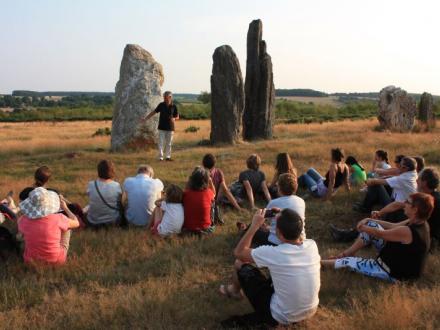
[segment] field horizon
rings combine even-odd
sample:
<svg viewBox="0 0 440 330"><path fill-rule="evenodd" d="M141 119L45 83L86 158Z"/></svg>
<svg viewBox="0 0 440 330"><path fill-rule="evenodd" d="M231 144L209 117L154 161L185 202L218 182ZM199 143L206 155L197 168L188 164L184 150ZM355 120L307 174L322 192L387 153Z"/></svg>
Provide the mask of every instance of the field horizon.
<svg viewBox="0 0 440 330"><path fill-rule="evenodd" d="M220 321L232 315L252 311L248 301L229 300L218 293L219 285L230 281L233 259L232 251L239 238L235 225L236 220L250 222L252 214L248 209L238 212L224 208L225 225L217 228L213 236L201 239L189 238L154 239L146 229L121 230L116 228L100 232L81 230L73 232L67 265L57 268L29 268L14 257L0 267L0 328L73 329L129 328L180 329L220 329ZM36 166L48 165L54 174L48 186L58 189L71 201L87 205L86 183L96 177L96 165L100 159L112 159L116 166L116 180L122 183L125 178L134 175L139 164L147 163L155 169L155 176L166 184L173 183L183 187L193 168L200 163L204 154L210 152L217 156L219 168L224 171L227 183L231 183L245 167L246 156L257 152L263 159L261 168L270 182L274 173L275 156L280 152L289 152L300 175L312 166L324 174L328 167L331 147L342 147L347 155L354 155L368 170L375 150L380 148L388 151L391 157L397 154L424 156L427 166L440 167L440 127L425 133L393 133L376 131L377 119L303 124L277 124L274 129L274 139L252 143L242 142L234 146L214 146L199 145L200 141L209 139L210 125L209 120L184 120L178 121L173 154L174 162L159 163L155 146L144 150L110 153L110 136L92 136L99 129L111 127L111 121L0 123L0 137L2 144L0 155L0 197L13 189L16 196L25 187L31 184ZM434 329L440 327L440 312L436 306L440 296L440 256L437 250L429 256L425 274L417 283L390 284L344 271L321 270L320 306L316 315L302 324L299 328L316 329ZM344 249L346 244L334 243L327 230L330 223L349 228L363 217L351 210L352 204L363 196L355 187L350 193L340 190L332 201L306 200L306 237L316 240L322 259ZM199 127L198 132L184 132L190 126ZM363 255L374 255L373 250L366 250Z"/></svg>

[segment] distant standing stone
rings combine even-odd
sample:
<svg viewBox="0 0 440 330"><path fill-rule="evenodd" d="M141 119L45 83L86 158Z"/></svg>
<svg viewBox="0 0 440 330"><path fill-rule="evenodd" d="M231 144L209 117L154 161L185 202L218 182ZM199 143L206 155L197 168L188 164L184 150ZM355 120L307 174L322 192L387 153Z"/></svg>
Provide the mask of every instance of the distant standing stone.
<svg viewBox="0 0 440 330"><path fill-rule="evenodd" d="M261 20L255 20L250 23L247 38L247 57L245 87L245 108L243 116L243 137L245 140L266 139L272 138L273 131L274 113L275 89L273 79L272 63L270 55L266 51L266 44L262 37L262 24Z"/></svg>
<svg viewBox="0 0 440 330"><path fill-rule="evenodd" d="M424 129L428 130L435 127L436 126L436 122L434 110L434 103L433 98L431 94L425 92L425 93L422 94L420 101L419 107L418 118L420 122Z"/></svg>
<svg viewBox="0 0 440 330"><path fill-rule="evenodd" d="M396 131L409 131L414 127L416 114L417 114L416 101L403 90L394 86L387 86L380 91L379 98L379 113L378 118L381 128Z"/></svg>
<svg viewBox="0 0 440 330"><path fill-rule="evenodd" d="M216 144L220 143L233 144L239 140L240 134L241 119L244 107L244 93L243 80L239 62L237 57L232 48L226 44L215 49L213 56L213 65L211 79L211 103L212 107L211 116L211 143Z"/></svg>
<svg viewBox="0 0 440 330"><path fill-rule="evenodd" d="M113 152L125 148L142 147L146 144L150 144L154 145L157 141L158 136L157 127L158 117L141 123L140 119L155 109L157 105L161 102L161 87L164 81L164 76L161 64L155 61L151 54L138 45L129 44L125 47L120 69L120 77L116 87L115 108L114 106L111 137L111 148Z"/></svg>

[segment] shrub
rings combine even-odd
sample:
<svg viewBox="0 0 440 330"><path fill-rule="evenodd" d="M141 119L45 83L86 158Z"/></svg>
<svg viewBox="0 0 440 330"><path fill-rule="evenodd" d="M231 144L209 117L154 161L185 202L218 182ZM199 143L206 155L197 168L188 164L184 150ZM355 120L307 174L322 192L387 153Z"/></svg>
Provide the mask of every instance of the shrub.
<svg viewBox="0 0 440 330"><path fill-rule="evenodd" d="M99 136L107 136L111 135L111 129L108 127L104 127L106 128L101 128L97 129L93 135L92 136L92 137Z"/></svg>
<svg viewBox="0 0 440 330"><path fill-rule="evenodd" d="M184 131L186 133L195 133L200 130L200 127L192 126L187 127Z"/></svg>

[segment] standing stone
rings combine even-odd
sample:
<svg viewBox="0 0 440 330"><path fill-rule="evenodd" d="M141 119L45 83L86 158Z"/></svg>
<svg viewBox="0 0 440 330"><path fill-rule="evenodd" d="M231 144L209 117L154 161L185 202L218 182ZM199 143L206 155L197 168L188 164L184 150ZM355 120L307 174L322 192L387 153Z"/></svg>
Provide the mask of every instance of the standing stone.
<svg viewBox="0 0 440 330"><path fill-rule="evenodd" d="M158 120L158 116L154 116L145 122L140 123L140 119L150 112L154 110L161 101L161 89L164 79L162 65L155 61L151 54L137 45L129 44L125 47L120 69L120 77L115 89L116 91L115 104L113 115L111 138L111 150L116 151L125 148L134 148L156 143L158 136L157 128Z"/></svg>
<svg viewBox="0 0 440 330"><path fill-rule="evenodd" d="M432 95L428 93L424 92L421 97L420 101L419 106L418 118L422 127L426 130L428 130L435 127L436 126L436 122L434 110L434 103Z"/></svg>
<svg viewBox="0 0 440 330"><path fill-rule="evenodd" d="M403 90L394 86L387 86L380 91L379 98L379 113L378 118L381 128L396 131L410 131L414 127L416 114L417 114L416 101Z"/></svg>
<svg viewBox="0 0 440 330"><path fill-rule="evenodd" d="M244 106L244 91L243 80L239 62L237 57L232 48L226 44L215 49L213 56L213 65L211 79L211 104L212 108L211 117L211 143L214 144L220 143L233 144L239 140L241 122Z"/></svg>
<svg viewBox="0 0 440 330"><path fill-rule="evenodd" d="M274 112L275 90L273 79L272 63L270 55L266 51L266 44L262 37L262 24L261 20L255 20L250 23L247 38L247 58L245 88L245 108L243 116L243 137L245 140L266 139L272 138L272 131L274 119Z"/></svg>

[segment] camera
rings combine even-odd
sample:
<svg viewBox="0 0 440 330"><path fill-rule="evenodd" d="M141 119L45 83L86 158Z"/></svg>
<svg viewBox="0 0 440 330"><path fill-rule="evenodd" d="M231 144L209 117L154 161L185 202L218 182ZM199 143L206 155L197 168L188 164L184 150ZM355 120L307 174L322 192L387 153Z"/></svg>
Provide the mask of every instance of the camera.
<svg viewBox="0 0 440 330"><path fill-rule="evenodd" d="M264 218L271 218L273 217L280 212L278 209L269 209L268 211L267 209L264 215Z"/></svg>

